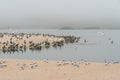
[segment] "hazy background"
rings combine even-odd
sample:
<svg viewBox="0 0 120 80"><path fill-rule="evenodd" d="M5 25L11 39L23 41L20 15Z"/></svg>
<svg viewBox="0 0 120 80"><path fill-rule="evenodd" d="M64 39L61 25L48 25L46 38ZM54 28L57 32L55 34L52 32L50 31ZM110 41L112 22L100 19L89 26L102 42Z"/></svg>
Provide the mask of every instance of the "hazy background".
<svg viewBox="0 0 120 80"><path fill-rule="evenodd" d="M50 28L48 29L52 28L69 29L73 28L86 29L93 29L91 28L97 29L101 29L105 28L110 29L115 29L120 28L120 0L0 0L0 27L1 29L12 28Z"/></svg>

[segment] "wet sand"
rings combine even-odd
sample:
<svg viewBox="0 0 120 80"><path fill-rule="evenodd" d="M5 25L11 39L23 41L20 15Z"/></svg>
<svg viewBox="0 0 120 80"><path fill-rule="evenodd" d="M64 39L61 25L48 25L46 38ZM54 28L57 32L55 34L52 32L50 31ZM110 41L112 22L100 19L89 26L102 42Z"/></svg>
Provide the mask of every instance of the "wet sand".
<svg viewBox="0 0 120 80"><path fill-rule="evenodd" d="M114 64L112 63L108 64L100 63L96 63L90 62L92 63L85 62L81 62L59 61L48 61L47 59L45 60L22 60L4 59L0 59L0 80L120 80L120 75L119 77L120 71L120 64Z"/></svg>

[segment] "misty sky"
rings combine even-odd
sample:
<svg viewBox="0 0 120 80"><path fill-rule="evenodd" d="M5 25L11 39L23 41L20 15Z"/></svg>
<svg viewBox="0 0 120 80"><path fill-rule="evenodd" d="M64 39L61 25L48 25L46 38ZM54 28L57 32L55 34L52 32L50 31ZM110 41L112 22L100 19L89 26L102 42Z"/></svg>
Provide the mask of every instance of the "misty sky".
<svg viewBox="0 0 120 80"><path fill-rule="evenodd" d="M62 27L66 26L69 27L96 27L110 27L119 28L120 26L120 0L0 0L0 27L6 27L4 28L12 27L17 28L21 27L25 28L23 27L43 28Z"/></svg>

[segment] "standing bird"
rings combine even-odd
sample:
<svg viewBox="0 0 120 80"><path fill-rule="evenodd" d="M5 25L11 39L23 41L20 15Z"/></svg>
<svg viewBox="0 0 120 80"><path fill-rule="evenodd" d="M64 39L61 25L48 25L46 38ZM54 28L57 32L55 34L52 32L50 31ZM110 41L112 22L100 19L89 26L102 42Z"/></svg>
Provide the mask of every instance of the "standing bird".
<svg viewBox="0 0 120 80"><path fill-rule="evenodd" d="M88 40L84 39L84 43L88 42L86 41Z"/></svg>
<svg viewBox="0 0 120 80"><path fill-rule="evenodd" d="M113 40L111 40L111 44L113 44Z"/></svg>
<svg viewBox="0 0 120 80"><path fill-rule="evenodd" d="M111 38L107 39L109 40L111 44L113 44L113 40Z"/></svg>

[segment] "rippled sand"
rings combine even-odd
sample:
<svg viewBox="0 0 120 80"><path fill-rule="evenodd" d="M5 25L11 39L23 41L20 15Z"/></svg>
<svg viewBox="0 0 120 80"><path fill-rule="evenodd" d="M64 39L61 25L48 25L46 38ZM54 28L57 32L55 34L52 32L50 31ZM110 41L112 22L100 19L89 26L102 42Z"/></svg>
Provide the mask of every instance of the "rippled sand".
<svg viewBox="0 0 120 80"><path fill-rule="evenodd" d="M38 60L16 60L4 59L0 59L0 80L120 80L120 75L119 77L120 71L120 64L110 64L106 65L103 63L97 63L79 62L55 61L42 60L44 61Z"/></svg>

